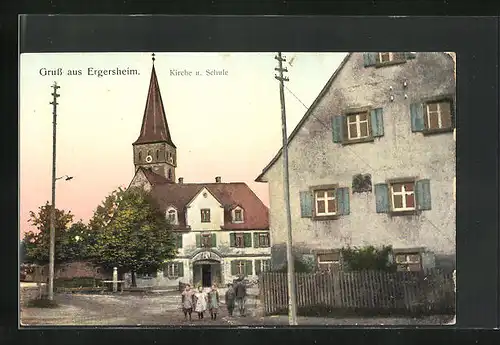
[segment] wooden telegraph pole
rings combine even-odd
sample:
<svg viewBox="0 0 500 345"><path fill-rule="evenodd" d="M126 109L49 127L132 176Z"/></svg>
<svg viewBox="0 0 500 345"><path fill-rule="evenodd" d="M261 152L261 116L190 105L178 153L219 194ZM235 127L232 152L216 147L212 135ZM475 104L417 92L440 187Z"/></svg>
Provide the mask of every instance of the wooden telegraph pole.
<svg viewBox="0 0 500 345"><path fill-rule="evenodd" d="M282 134L283 144L282 149L283 163L284 193L286 214L287 232L287 240L286 245L287 257L288 279L289 318L289 325L297 325L296 314L296 292L294 270L294 260L292 250L292 234L291 217L290 204L289 181L288 158L288 144L286 120L284 89L284 82L290 80L282 74L289 71L285 68L283 68L283 62L287 60L282 55L280 51L275 58L278 62L278 67L274 69L280 74L275 77L279 82L281 108Z"/></svg>
<svg viewBox="0 0 500 345"><path fill-rule="evenodd" d="M55 195L56 173L56 147L57 105L57 99L60 95L56 92L60 88L55 81L52 87L53 89L52 97L53 95L53 101L49 103L53 106L53 144L52 167L52 195L50 215L50 238L49 261L49 273L48 292L48 296L49 300L53 300L54 294L54 274L55 252Z"/></svg>

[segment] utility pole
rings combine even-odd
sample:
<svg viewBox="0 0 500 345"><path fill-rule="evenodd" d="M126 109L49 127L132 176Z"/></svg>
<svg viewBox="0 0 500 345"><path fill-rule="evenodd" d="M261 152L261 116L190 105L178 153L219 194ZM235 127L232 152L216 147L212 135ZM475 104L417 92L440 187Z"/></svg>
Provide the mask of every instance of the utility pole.
<svg viewBox="0 0 500 345"><path fill-rule="evenodd" d="M55 81L52 87L53 89L52 97L53 95L53 101L49 103L53 106L53 144L52 167L52 177L51 181L52 185L52 195L50 215L50 238L49 261L49 273L48 292L48 296L49 300L53 300L54 294L54 274L55 252L55 198L56 176L56 129L57 121L56 123L57 115L57 97L61 96L57 94L57 90L61 87L57 85Z"/></svg>
<svg viewBox="0 0 500 345"><path fill-rule="evenodd" d="M286 244L287 256L288 280L289 317L289 325L297 325L296 314L296 293L294 267L294 260L292 250L292 234L291 217L290 204L289 181L288 156L288 144L286 120L285 100L284 91L284 82L290 80L282 74L289 71L285 68L283 68L283 62L287 60L282 55L280 51L275 58L278 62L278 67L274 69L280 74L274 77L280 82L279 84L281 108L282 132L283 148L282 146L283 166L283 180L287 230L287 240Z"/></svg>

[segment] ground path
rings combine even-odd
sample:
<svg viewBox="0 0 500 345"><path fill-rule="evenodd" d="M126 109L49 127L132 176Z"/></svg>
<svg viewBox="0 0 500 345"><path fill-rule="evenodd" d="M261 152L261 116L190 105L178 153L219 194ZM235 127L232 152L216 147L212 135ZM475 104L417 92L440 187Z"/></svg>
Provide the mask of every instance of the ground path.
<svg viewBox="0 0 500 345"><path fill-rule="evenodd" d="M193 322L185 321L180 307L180 296L178 292L166 292L155 294L64 294L57 294L55 298L60 306L54 309L38 308L23 308L21 312L21 321L23 325L60 325L103 326L107 325L138 326L158 326L162 325L185 326L275 326L288 324L288 318L284 316L256 317L249 316L243 317L229 317L223 305L217 320L211 320L207 312L204 320L197 320L196 314L193 312ZM434 317L418 319L406 318L333 318L299 317L298 321L300 325L428 325L446 324L453 317Z"/></svg>

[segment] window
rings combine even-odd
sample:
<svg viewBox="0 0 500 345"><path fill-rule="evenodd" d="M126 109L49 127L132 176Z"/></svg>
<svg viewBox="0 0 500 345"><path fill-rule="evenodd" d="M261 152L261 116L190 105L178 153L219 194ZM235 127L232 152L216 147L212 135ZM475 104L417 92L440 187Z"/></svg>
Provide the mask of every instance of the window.
<svg viewBox="0 0 500 345"><path fill-rule="evenodd" d="M204 223L209 223L210 221L210 209L201 209L201 222Z"/></svg>
<svg viewBox="0 0 500 345"><path fill-rule="evenodd" d="M265 260L255 260L254 263L255 270L255 274L258 275L262 272L266 272L270 271L271 267L271 260L267 259Z"/></svg>
<svg viewBox="0 0 500 345"><path fill-rule="evenodd" d="M315 212L316 216L321 216L336 215L336 192L335 188L330 190L315 190Z"/></svg>
<svg viewBox="0 0 500 345"><path fill-rule="evenodd" d="M141 161L142 159L142 152L139 152L138 155L138 160Z"/></svg>
<svg viewBox="0 0 500 345"><path fill-rule="evenodd" d="M378 55L378 62L381 63L385 63L390 62L394 60L394 54L391 52L379 52Z"/></svg>
<svg viewBox="0 0 500 345"><path fill-rule="evenodd" d="M421 269L421 257L419 253L398 253L400 254L395 254L395 259L397 266L397 270L400 271L420 271Z"/></svg>
<svg viewBox="0 0 500 345"><path fill-rule="evenodd" d="M149 272L137 273L136 276L138 279L152 279L157 277L157 272L155 271L152 272Z"/></svg>
<svg viewBox="0 0 500 345"><path fill-rule="evenodd" d="M172 170L170 169L168 169L168 179L171 180L172 180Z"/></svg>
<svg viewBox="0 0 500 345"><path fill-rule="evenodd" d="M415 182L405 182L403 183L394 183L390 185L390 189L392 202L392 207L393 211L412 211L416 209L415 204L415 190L414 192Z"/></svg>
<svg viewBox="0 0 500 345"><path fill-rule="evenodd" d="M159 157L159 150L156 150L156 158L158 161Z"/></svg>
<svg viewBox="0 0 500 345"><path fill-rule="evenodd" d="M211 248L212 246L212 238L211 234L201 234L201 246L205 248Z"/></svg>
<svg viewBox="0 0 500 345"><path fill-rule="evenodd" d="M270 260L262 260L262 272L266 272L270 271Z"/></svg>
<svg viewBox="0 0 500 345"><path fill-rule="evenodd" d="M246 276L253 275L253 261L251 260L235 260L231 261L231 275L236 276Z"/></svg>
<svg viewBox="0 0 500 345"><path fill-rule="evenodd" d="M425 121L426 129L430 131L437 130L448 129L452 129L452 122L451 101L439 101L437 102L430 102L425 105Z"/></svg>
<svg viewBox="0 0 500 345"><path fill-rule="evenodd" d="M244 222L243 221L243 210L238 208L238 209L233 210L233 222L238 223Z"/></svg>
<svg viewBox="0 0 500 345"><path fill-rule="evenodd" d="M337 252L323 253L317 254L317 257L318 269L322 271L330 271L338 269L340 266L340 252L335 251Z"/></svg>
<svg viewBox="0 0 500 345"><path fill-rule="evenodd" d="M235 244L234 247L241 248L245 247L244 236L244 234L242 233L235 233L234 236L235 240Z"/></svg>
<svg viewBox="0 0 500 345"><path fill-rule="evenodd" d="M164 266L163 273L163 277L165 277L171 279L176 279L183 276L184 267L182 262L170 262L172 263L168 263Z"/></svg>
<svg viewBox="0 0 500 345"><path fill-rule="evenodd" d="M347 136L348 140L362 139L370 137L370 129L369 116L368 112L360 112L362 113L350 114L346 116L347 126Z"/></svg>
<svg viewBox="0 0 500 345"><path fill-rule="evenodd" d="M170 224L177 224L177 211L174 209L169 209L167 213L167 218Z"/></svg>
<svg viewBox="0 0 500 345"><path fill-rule="evenodd" d="M163 272L167 274L167 277L171 278L178 277L179 273L179 266L176 264L178 263L171 263L167 265L167 267L166 272Z"/></svg>
<svg viewBox="0 0 500 345"><path fill-rule="evenodd" d="M176 243L176 248L179 249L183 247L183 235L182 233L178 233L178 235L177 233L175 237Z"/></svg>
<svg viewBox="0 0 500 345"><path fill-rule="evenodd" d="M268 247L270 246L269 239L269 234L267 233L259 233L258 236L258 243L259 247Z"/></svg>

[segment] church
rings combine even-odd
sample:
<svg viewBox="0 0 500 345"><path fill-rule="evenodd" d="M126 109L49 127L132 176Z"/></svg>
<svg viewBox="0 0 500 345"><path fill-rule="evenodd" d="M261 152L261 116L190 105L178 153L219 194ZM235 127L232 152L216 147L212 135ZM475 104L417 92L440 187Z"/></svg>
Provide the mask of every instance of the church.
<svg viewBox="0 0 500 345"><path fill-rule="evenodd" d="M153 65L142 124L138 138L133 144L133 158L135 173L130 185L148 190L157 201L168 220L172 224L178 250L177 258L165 263L161 271L152 274L138 275L136 281L139 287L160 287L177 286L181 283L188 283L197 286L225 285L242 275L251 281L255 281L260 272L270 270L270 245L268 209L245 182L223 182L220 176L214 177L214 181L206 183L189 183L176 176L178 158L177 151L168 125L155 68L153 55Z"/></svg>

